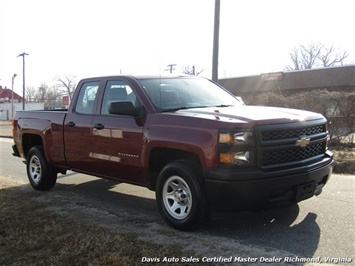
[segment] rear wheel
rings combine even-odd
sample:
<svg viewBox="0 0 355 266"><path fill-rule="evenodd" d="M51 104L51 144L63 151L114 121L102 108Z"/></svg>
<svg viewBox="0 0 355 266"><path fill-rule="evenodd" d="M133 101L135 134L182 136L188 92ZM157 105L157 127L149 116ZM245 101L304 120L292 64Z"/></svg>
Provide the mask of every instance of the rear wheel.
<svg viewBox="0 0 355 266"><path fill-rule="evenodd" d="M178 161L169 164L162 170L157 180L156 197L159 211L165 221L174 228L180 230L190 230L207 220L208 216L208 210L204 192L200 170L198 166L190 162Z"/></svg>
<svg viewBox="0 0 355 266"><path fill-rule="evenodd" d="M33 188L37 190L42 190L42 191L51 189L55 185L57 178L57 173L53 167L48 163L44 155L43 146L34 146L29 152L27 158L27 175L30 183Z"/></svg>

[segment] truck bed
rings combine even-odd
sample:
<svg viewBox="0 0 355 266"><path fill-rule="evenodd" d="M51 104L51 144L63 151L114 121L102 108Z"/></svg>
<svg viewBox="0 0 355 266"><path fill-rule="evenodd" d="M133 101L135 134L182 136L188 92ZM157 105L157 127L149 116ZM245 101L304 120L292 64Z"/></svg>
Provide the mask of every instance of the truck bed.
<svg viewBox="0 0 355 266"><path fill-rule="evenodd" d="M47 159L56 161L57 165L60 162L65 162L63 131L63 126L64 120L67 114L67 109L57 109L53 110L44 110L22 111L18 111L17 114L18 120L16 121L14 133L14 140L22 144L18 146L24 148L18 151L21 156L23 156L27 154L29 147L33 146L33 143L38 141L39 136L43 137L42 141Z"/></svg>

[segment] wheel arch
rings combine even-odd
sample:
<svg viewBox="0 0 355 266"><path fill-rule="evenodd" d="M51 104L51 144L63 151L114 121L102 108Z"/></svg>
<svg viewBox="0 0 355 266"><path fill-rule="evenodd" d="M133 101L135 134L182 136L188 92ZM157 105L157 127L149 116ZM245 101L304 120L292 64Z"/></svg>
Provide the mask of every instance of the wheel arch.
<svg viewBox="0 0 355 266"><path fill-rule="evenodd" d="M151 190L155 190L157 178L162 169L168 164L175 161L188 161L200 167L202 163L199 156L195 152L189 151L173 148L160 147L156 147L151 150L149 160L149 179L148 183Z"/></svg>
<svg viewBox="0 0 355 266"><path fill-rule="evenodd" d="M23 134L22 139L22 147L25 158L28 154L32 147L37 146L44 146L44 142L41 136L39 135L34 134L30 134L26 133L27 134Z"/></svg>

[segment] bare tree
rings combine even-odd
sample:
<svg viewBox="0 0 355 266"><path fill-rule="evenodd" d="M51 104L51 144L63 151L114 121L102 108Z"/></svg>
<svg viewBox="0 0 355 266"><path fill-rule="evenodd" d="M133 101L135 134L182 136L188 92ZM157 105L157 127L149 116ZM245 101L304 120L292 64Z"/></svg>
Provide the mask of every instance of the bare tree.
<svg viewBox="0 0 355 266"><path fill-rule="evenodd" d="M53 87L47 91L45 106L52 109L55 108L61 107L62 105L62 101L63 91L58 90L57 91L55 87Z"/></svg>
<svg viewBox="0 0 355 266"><path fill-rule="evenodd" d="M316 44L312 43L306 46L301 44L299 47L295 47L290 54L292 65L286 66L285 70L288 71L296 70L309 69L316 67L331 67L337 65L343 65L344 61L349 55L346 51L339 52L334 49L333 45L329 48L319 43Z"/></svg>
<svg viewBox="0 0 355 266"><path fill-rule="evenodd" d="M49 90L49 86L45 83L41 83L41 85L37 90L35 94L35 100L39 102L43 102L43 103L48 99L46 98Z"/></svg>
<svg viewBox="0 0 355 266"><path fill-rule="evenodd" d="M323 66L324 67L330 67L338 64L343 65L344 60L347 58L349 54L345 51L340 52L338 51L335 52L333 46L333 45L329 48L323 47L323 51L319 56L318 58Z"/></svg>
<svg viewBox="0 0 355 266"><path fill-rule="evenodd" d="M44 104L45 108L51 108L51 109L55 108L62 107L62 101L63 91L61 90L57 90L54 86L50 87L45 83L41 83L41 86L36 89L33 89L32 93L32 100L38 102L40 102Z"/></svg>
<svg viewBox="0 0 355 266"><path fill-rule="evenodd" d="M26 98L28 102L33 102L35 98L36 90L33 86L27 86L26 89Z"/></svg>
<svg viewBox="0 0 355 266"><path fill-rule="evenodd" d="M76 76L75 76L71 74L67 74L63 77L59 76L59 75L55 77L55 81L59 83L58 84L60 88L64 88L65 90L68 94L70 99L72 99L73 93L75 89L76 85Z"/></svg>
<svg viewBox="0 0 355 266"><path fill-rule="evenodd" d="M201 70L195 67L196 66L184 65L182 68L183 73L187 75L192 75L197 76L201 74L204 70L204 69Z"/></svg>

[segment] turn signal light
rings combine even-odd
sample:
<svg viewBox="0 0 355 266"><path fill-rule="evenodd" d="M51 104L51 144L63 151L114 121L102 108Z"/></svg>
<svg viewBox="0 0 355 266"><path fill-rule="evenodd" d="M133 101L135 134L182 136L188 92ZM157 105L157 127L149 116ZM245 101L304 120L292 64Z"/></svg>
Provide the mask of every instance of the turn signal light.
<svg viewBox="0 0 355 266"><path fill-rule="evenodd" d="M232 134L228 133L220 133L219 136L219 143L233 143L234 139Z"/></svg>
<svg viewBox="0 0 355 266"><path fill-rule="evenodd" d="M233 158L235 158L235 154L233 153L220 153L220 163L224 163L231 164L231 163L233 164L235 159Z"/></svg>
<svg viewBox="0 0 355 266"><path fill-rule="evenodd" d="M228 164L241 165L239 166L247 165L251 165L252 163L251 156L252 152L248 151L243 151L239 152L234 152L220 153L219 155L220 163Z"/></svg>

